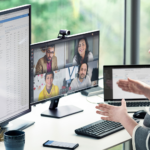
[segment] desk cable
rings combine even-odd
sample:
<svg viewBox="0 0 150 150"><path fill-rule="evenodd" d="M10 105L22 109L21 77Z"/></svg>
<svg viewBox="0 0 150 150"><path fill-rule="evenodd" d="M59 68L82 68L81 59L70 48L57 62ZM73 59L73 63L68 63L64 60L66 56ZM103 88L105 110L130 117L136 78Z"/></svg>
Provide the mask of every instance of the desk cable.
<svg viewBox="0 0 150 150"><path fill-rule="evenodd" d="M86 99L89 103L96 104L100 104L98 103L89 101L87 96L86 95ZM102 96L96 95L94 95L98 97L103 98Z"/></svg>
<svg viewBox="0 0 150 150"><path fill-rule="evenodd" d="M95 103L88 100L87 96L86 95L86 100L90 103L94 104L98 104L99 103ZM100 76L98 80L102 80L103 78L103 76L101 76L101 78ZM103 97L99 95L94 95L100 97L100 98L104 98Z"/></svg>

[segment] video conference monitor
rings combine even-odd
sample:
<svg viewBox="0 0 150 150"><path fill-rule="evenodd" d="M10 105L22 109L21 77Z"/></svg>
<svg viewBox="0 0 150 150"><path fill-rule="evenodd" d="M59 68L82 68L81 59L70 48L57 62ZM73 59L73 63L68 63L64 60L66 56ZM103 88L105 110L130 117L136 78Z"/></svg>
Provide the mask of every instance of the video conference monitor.
<svg viewBox="0 0 150 150"><path fill-rule="evenodd" d="M31 41L31 5L25 5L23 6L17 7L10 9L2 11L0 11L0 67L0 73L1 71L0 80L0 126L1 128L6 127L9 121L13 120L31 111L30 103L30 99L29 72L30 64L29 57L29 53ZM20 123L17 121L12 121L14 124L8 129L23 129L30 122L26 122L20 121ZM19 127L14 125L16 124L15 123L19 125Z"/></svg>
<svg viewBox="0 0 150 150"><path fill-rule="evenodd" d="M50 108L46 112L42 113L43 116L47 116L59 118L78 112L83 111L77 108L67 108L70 106L63 107L65 108L59 107L57 109L58 103L60 98L65 95L70 94L93 87L98 86L99 66L99 30L85 33L69 36L63 39L56 39L39 43L33 44L31 46L31 55L30 53L31 59L31 75L32 81L30 85L33 89L31 105L33 105L47 101L51 100ZM71 109L74 112L63 112Z"/></svg>

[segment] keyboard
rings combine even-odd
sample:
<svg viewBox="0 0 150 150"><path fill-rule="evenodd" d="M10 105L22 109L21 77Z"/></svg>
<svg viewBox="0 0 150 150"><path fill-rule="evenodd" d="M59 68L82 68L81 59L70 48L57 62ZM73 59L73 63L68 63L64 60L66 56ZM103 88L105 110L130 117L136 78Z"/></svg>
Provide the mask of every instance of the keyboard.
<svg viewBox="0 0 150 150"><path fill-rule="evenodd" d="M75 132L77 134L91 137L99 139L109 135L116 132L121 130L125 128L119 123L117 122L108 121L104 120L100 120L96 122L95 122L80 128L76 129ZM133 118L138 124L139 120L134 118Z"/></svg>
<svg viewBox="0 0 150 150"><path fill-rule="evenodd" d="M129 107L146 107L150 106L150 102L126 102L126 106ZM120 106L121 106L121 102L108 102L109 105Z"/></svg>

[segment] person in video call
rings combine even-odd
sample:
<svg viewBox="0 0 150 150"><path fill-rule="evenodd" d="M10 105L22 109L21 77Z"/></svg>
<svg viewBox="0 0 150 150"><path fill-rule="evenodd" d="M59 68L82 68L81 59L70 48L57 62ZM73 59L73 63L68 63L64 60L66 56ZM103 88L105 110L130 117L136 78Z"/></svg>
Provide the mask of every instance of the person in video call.
<svg viewBox="0 0 150 150"><path fill-rule="evenodd" d="M103 115L106 117L101 117L101 119L111 121L120 122L132 137L132 141L133 149L140 150L149 150L150 148L150 112L147 113L144 119L144 123L143 123L145 127L143 127L139 125L128 115L126 107L126 103L124 99L122 99L122 105L120 106L113 106L106 104L100 104L95 108L99 110L95 112L98 114ZM150 101L150 86L142 82L135 80L129 79L128 77L128 80L119 80L117 83L118 85L123 91L130 92L137 94L143 95L149 99Z"/></svg>
<svg viewBox="0 0 150 150"><path fill-rule="evenodd" d="M38 60L36 67L36 74L41 74L56 70L58 70L57 62L57 58L55 55L54 57L55 47L54 45L51 45L47 47L46 51L46 55Z"/></svg>
<svg viewBox="0 0 150 150"><path fill-rule="evenodd" d="M38 101L42 100L52 97L59 95L59 90L58 86L57 86L53 84L54 77L54 73L55 72L51 71L45 74L45 82L46 84L43 90L40 92L38 100L40 100Z"/></svg>
<svg viewBox="0 0 150 150"><path fill-rule="evenodd" d="M75 90L87 87L90 87L91 86L91 82L90 78L87 74L88 70L88 64L84 63L80 65L79 66L78 73L78 77L75 78L71 83L70 88L71 86L71 91L75 91Z"/></svg>
<svg viewBox="0 0 150 150"><path fill-rule="evenodd" d="M83 63L87 63L89 61L93 61L93 56L92 52L89 51L89 46L86 38L84 37L85 38L78 39L78 44L77 42L76 51L75 49L76 53L73 59L73 63L75 66L75 64L79 65Z"/></svg>

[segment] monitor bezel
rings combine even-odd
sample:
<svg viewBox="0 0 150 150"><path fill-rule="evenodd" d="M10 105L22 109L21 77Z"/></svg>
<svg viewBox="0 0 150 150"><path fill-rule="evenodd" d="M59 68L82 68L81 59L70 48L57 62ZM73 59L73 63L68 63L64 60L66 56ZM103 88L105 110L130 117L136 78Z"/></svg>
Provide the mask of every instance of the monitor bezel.
<svg viewBox="0 0 150 150"><path fill-rule="evenodd" d="M84 37L88 36L89 34L91 37L91 34L96 35L98 35L98 50L99 48L98 55L98 78L99 76L99 61L100 61L99 57L101 56L99 56L100 52L99 54L100 48L100 30L93 30L95 31L90 31L78 34L76 34L68 36L64 39L57 38L55 39L45 41L31 44L31 49L34 49L35 47L39 47L39 44L41 47L43 43L43 47L44 46L50 42L52 43L50 44L58 44L55 42L64 42L72 40L77 39L78 36L79 38L83 36ZM76 91L70 92L72 93L67 93L53 97L49 99L45 99L40 101L32 102L30 104L31 106L34 105L41 103L45 103L45 102L53 100L58 99L65 96L79 92L80 92L86 89L86 90L89 89L96 87L98 87L98 83L97 85L86 88L80 89ZM98 80L99 82L99 77Z"/></svg>
<svg viewBox="0 0 150 150"><path fill-rule="evenodd" d="M105 83L104 78L105 80L104 73L104 69L109 67L113 68L114 66L114 69L121 68L150 68L150 65L146 64L140 64L142 65L138 64L134 64L136 65L104 65L103 68L103 81L104 93L105 91L105 86L104 81ZM131 99L125 99L126 101L137 100L141 101L142 99L142 101L147 100L149 99L147 98L139 98L137 99L138 98L134 99L129 98ZM105 102L112 101L120 101L123 99L106 99L105 96L105 92L104 95L104 100Z"/></svg>
<svg viewBox="0 0 150 150"><path fill-rule="evenodd" d="M10 117L4 120L0 121L0 126L3 124L7 123L17 118L30 112L31 112L30 97L31 93L30 86L30 66L31 68L30 59L30 53L31 37L31 5L29 4L25 5L21 5L23 6L14 7L9 9L7 9L0 11L0 15L4 15L6 14L15 12L20 11L25 9L29 9L29 99L28 97L29 101L29 106L27 110L21 112L16 115Z"/></svg>

